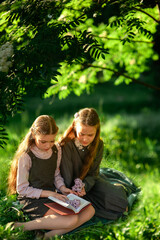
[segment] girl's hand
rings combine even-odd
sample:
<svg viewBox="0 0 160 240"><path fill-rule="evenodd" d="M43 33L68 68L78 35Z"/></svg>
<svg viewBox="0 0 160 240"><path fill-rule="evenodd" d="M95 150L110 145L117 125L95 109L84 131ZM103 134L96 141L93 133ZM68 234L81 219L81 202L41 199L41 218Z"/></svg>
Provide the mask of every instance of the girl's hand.
<svg viewBox="0 0 160 240"><path fill-rule="evenodd" d="M67 199L67 195L66 197L65 195L54 192L53 192L52 196L60 200L65 202L68 198Z"/></svg>
<svg viewBox="0 0 160 240"><path fill-rule="evenodd" d="M83 187L81 191L82 192L75 192L78 194L75 194L81 197L85 195L86 195L85 187Z"/></svg>
<svg viewBox="0 0 160 240"><path fill-rule="evenodd" d="M46 198L50 196L52 196L60 200L64 201L68 198L66 196L53 191L43 190L41 193L40 197L44 197L42 198L46 197Z"/></svg>
<svg viewBox="0 0 160 240"><path fill-rule="evenodd" d="M73 193L74 192L70 189L68 187L67 189L64 185L60 187L60 191L63 193L61 194L68 195L69 193Z"/></svg>

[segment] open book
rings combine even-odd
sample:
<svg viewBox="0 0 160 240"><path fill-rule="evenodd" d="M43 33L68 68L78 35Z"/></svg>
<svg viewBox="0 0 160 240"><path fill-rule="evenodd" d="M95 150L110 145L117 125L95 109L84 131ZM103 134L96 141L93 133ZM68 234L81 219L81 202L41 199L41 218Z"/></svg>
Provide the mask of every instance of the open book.
<svg viewBox="0 0 160 240"><path fill-rule="evenodd" d="M46 203L45 205L53 210L58 213L62 215L71 215L76 214L83 210L91 204L90 202L74 194L69 194L67 195L68 201L66 202L62 201L54 197L50 196L48 198L54 202L52 203ZM78 206L73 206L74 204L74 203Z"/></svg>

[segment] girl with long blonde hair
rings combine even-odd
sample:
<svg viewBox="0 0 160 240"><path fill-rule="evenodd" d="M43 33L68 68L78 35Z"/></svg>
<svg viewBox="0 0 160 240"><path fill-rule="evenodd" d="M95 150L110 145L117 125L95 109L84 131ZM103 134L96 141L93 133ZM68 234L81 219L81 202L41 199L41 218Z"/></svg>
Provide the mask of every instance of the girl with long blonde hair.
<svg viewBox="0 0 160 240"><path fill-rule="evenodd" d="M66 187L63 179L59 171L61 158L61 149L59 145L55 144L55 140L58 130L55 120L51 116L45 115L40 115L34 122L22 142L19 146L12 163L8 180L8 189L11 194L18 193L18 199L23 206L23 212L28 215L31 221L18 223L13 224L15 227L24 226L24 230L30 230L45 229L49 230L44 237L46 239L53 236L66 233L76 228L91 218L94 214L94 209L91 205L80 213L76 215L61 216L50 209L44 204L52 201L47 198L52 196L64 201L68 198L65 196L73 191ZM58 189L62 194L56 192Z"/></svg>
<svg viewBox="0 0 160 240"><path fill-rule="evenodd" d="M100 173L100 165L102 160L103 152L103 140L100 139L100 120L98 115L95 109L91 108L84 108L77 112L74 116L73 121L59 141L59 142L62 147L62 152L61 173L68 188L74 188L74 181L78 178L84 182L83 187L81 191L77 191L76 194L89 200L93 205L95 209L95 216L102 217L108 219L116 219L123 215L123 213L127 210L128 202L126 192L122 185L116 185L112 184L103 177Z"/></svg>

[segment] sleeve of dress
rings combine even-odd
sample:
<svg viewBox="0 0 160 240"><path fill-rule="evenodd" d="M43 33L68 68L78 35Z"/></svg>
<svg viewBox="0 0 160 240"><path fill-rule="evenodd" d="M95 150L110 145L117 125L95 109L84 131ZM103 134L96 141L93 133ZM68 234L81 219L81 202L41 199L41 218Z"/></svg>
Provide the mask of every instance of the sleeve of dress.
<svg viewBox="0 0 160 240"><path fill-rule="evenodd" d="M73 152L72 145L70 142L66 143L62 148L62 158L61 165L60 170L61 168L61 174L64 180L66 187L71 188L73 180L74 172L73 174L73 169L72 152Z"/></svg>
<svg viewBox="0 0 160 240"><path fill-rule="evenodd" d="M62 155L62 150L59 144L56 144L57 150L58 150L57 161L57 167L55 173L54 183L57 189L60 189L61 186L65 185L64 182L64 180L61 175L60 171L60 167Z"/></svg>
<svg viewBox="0 0 160 240"><path fill-rule="evenodd" d="M36 198L36 199L40 198L40 197L42 190L43 189L32 188L34 187L29 186L29 180L28 182L29 176L29 171L31 167L31 161L30 156L26 153L24 153L20 158L18 162L17 177L17 182L16 186L17 192L20 196L24 196L30 198Z"/></svg>
<svg viewBox="0 0 160 240"><path fill-rule="evenodd" d="M99 175L100 165L102 160L103 154L104 145L102 140L101 139L98 147L98 150L95 158L93 164L87 174L87 175L83 181L85 184L85 189L87 193L94 185L98 175Z"/></svg>

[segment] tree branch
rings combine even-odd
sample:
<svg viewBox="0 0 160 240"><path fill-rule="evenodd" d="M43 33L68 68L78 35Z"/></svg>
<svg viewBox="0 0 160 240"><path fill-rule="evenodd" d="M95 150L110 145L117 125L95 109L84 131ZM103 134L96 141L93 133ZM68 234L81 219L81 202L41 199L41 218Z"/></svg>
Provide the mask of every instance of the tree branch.
<svg viewBox="0 0 160 240"><path fill-rule="evenodd" d="M101 36L103 37L93 34L94 37L102 39L105 39L118 41L122 41L122 39L121 38L117 38L105 37ZM130 42L137 42L141 43L154 44L154 42L152 41L148 41L134 40L130 40Z"/></svg>
<svg viewBox="0 0 160 240"><path fill-rule="evenodd" d="M155 18L151 15L145 11L139 8L133 7L132 9L139 11L145 14L151 18L156 22L159 24L160 20L159 20Z"/></svg>
<svg viewBox="0 0 160 240"><path fill-rule="evenodd" d="M117 75L118 76L122 76L131 80L136 83L152 89L160 91L160 87L155 86L144 82L133 78L127 75L114 70L109 68L105 67L96 66L91 64L88 64L84 66L90 67L97 68L110 71Z"/></svg>
<svg viewBox="0 0 160 240"><path fill-rule="evenodd" d="M159 22L160 20L160 5L158 3L157 5L159 16Z"/></svg>

